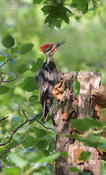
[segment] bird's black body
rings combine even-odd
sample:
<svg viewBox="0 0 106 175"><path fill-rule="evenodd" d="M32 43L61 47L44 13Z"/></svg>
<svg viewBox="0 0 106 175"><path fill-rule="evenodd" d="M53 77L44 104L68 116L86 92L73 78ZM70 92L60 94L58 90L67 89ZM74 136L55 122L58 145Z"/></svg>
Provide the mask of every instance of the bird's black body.
<svg viewBox="0 0 106 175"><path fill-rule="evenodd" d="M53 57L53 55L58 47L60 47L63 43L64 45L64 41L60 41L62 42L59 42L55 44L46 44L40 47L41 51L45 54L46 58L46 62L44 63L40 69L39 73L36 77L36 82L38 83L39 87L40 99L42 107L43 116L44 120L46 120L48 115L49 112L52 119L53 123L55 126L54 118L55 114L52 106L53 102L53 99L52 90L57 82L58 80L58 75L57 70Z"/></svg>
<svg viewBox="0 0 106 175"><path fill-rule="evenodd" d="M54 125L54 111L52 106L53 102L53 96L51 92L56 83L57 83L58 77L56 66L53 60L48 63L46 61L42 66L39 73L36 77L36 80L39 86L40 98L43 112L43 116L44 120L46 120L48 115L49 112L52 118L53 123Z"/></svg>

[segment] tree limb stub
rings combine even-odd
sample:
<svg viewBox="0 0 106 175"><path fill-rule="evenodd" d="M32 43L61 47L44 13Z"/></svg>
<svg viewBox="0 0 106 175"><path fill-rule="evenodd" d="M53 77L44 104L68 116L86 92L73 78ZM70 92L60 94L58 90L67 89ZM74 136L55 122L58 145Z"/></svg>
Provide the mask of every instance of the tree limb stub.
<svg viewBox="0 0 106 175"><path fill-rule="evenodd" d="M106 93L103 89L103 87L101 84L101 77L98 73L98 75L94 72L79 72L77 79L80 84L80 92L76 100L75 97L73 93L73 82L75 77L75 73L74 72L67 74L66 74L61 74L61 76L60 80L57 84L52 91L52 93L56 99L57 101L57 112L55 117L56 129L56 151L64 151L68 153L68 157L66 158L60 157L56 160L55 167L55 175L80 175L80 173L78 172L74 173L67 170L68 167L73 166L79 168L81 172L87 172L89 171L91 175L100 175L101 163L101 162L98 151L95 148L86 146L78 141L74 139L66 138L68 137L63 137L63 134L67 134L70 135L76 132L72 128L70 120L74 118L79 118L81 119L86 117L87 116L92 117L92 118L101 120L102 116L101 115L101 109L105 107L106 107ZM85 161L79 161L79 156L82 151L86 151L85 152L89 151L91 154L90 158L87 162Z"/></svg>

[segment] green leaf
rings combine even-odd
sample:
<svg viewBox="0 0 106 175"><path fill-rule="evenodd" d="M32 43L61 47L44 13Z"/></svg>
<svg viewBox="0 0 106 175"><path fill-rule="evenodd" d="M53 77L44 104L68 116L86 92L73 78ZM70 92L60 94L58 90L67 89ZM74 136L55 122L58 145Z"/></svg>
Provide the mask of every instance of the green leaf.
<svg viewBox="0 0 106 175"><path fill-rule="evenodd" d="M71 120L71 123L74 128L76 128L76 130L82 132L87 131L91 128L94 128L92 129L96 128L100 128L104 125L99 121L94 119L89 118L86 118L82 119L75 119Z"/></svg>
<svg viewBox="0 0 106 175"><path fill-rule="evenodd" d="M106 175L106 161L102 160L102 165L101 172L102 170L101 174L103 175Z"/></svg>
<svg viewBox="0 0 106 175"><path fill-rule="evenodd" d="M43 150L47 147L48 143L47 140L41 140L37 142L37 145L36 145L39 150Z"/></svg>
<svg viewBox="0 0 106 175"><path fill-rule="evenodd" d="M6 175L18 175L19 173L19 169L15 168L3 168L3 174Z"/></svg>
<svg viewBox="0 0 106 175"><path fill-rule="evenodd" d="M9 48L11 48L15 43L14 38L10 35L5 36L2 40L2 43L4 47Z"/></svg>
<svg viewBox="0 0 106 175"><path fill-rule="evenodd" d="M81 152L79 159L80 160L88 161L90 157L91 153L88 151L89 152L82 151L84 152Z"/></svg>
<svg viewBox="0 0 106 175"><path fill-rule="evenodd" d="M32 104L33 105L37 103L38 97L37 95L33 95L29 98L30 104Z"/></svg>
<svg viewBox="0 0 106 175"><path fill-rule="evenodd" d="M19 156L15 153L10 153L8 156L9 158L17 167L22 168L26 166L27 165L27 161Z"/></svg>
<svg viewBox="0 0 106 175"><path fill-rule="evenodd" d="M32 72L36 72L39 71L39 70L43 64L43 60L39 58L35 61L37 62L34 61L32 62L32 66L31 70Z"/></svg>
<svg viewBox="0 0 106 175"><path fill-rule="evenodd" d="M67 23L69 23L69 18L68 16L73 13L68 9L64 7L62 3L61 4L56 6L54 5L47 5L42 8L43 13L48 16L46 17L45 22L45 23L49 24L50 28L51 27L57 26L55 27L59 28L61 27L61 24L63 20Z"/></svg>
<svg viewBox="0 0 106 175"><path fill-rule="evenodd" d="M17 46L12 48L11 49L11 53L16 53L14 54L19 53L19 47Z"/></svg>
<svg viewBox="0 0 106 175"><path fill-rule="evenodd" d="M78 168L74 167L71 167L67 168L69 171L74 172L79 172L80 170Z"/></svg>
<svg viewBox="0 0 106 175"><path fill-rule="evenodd" d="M5 86L0 86L0 93L1 95L9 92L9 87Z"/></svg>
<svg viewBox="0 0 106 175"><path fill-rule="evenodd" d="M68 138L72 138L73 140L73 138L79 141L84 143L86 145L91 147L95 147L95 148L99 147L103 150L106 150L106 139L102 137L92 134L89 134L89 135L85 137L86 136L82 136L75 134L71 135L62 135L68 137Z"/></svg>
<svg viewBox="0 0 106 175"><path fill-rule="evenodd" d="M71 8L72 7L76 8L81 11L82 11L83 14L87 12L88 10L88 0L72 0Z"/></svg>
<svg viewBox="0 0 106 175"><path fill-rule="evenodd" d="M33 4L37 4L41 3L42 0L33 0Z"/></svg>
<svg viewBox="0 0 106 175"><path fill-rule="evenodd" d="M20 53L22 54L26 54L31 51L34 45L31 43L26 43L28 44L24 44L20 49Z"/></svg>
<svg viewBox="0 0 106 175"><path fill-rule="evenodd" d="M64 14L63 20L68 24L69 24L69 18L65 15Z"/></svg>
<svg viewBox="0 0 106 175"><path fill-rule="evenodd" d="M44 13L46 16L50 11L51 10L52 10L51 6L43 6L43 8L41 9Z"/></svg>
<svg viewBox="0 0 106 175"><path fill-rule="evenodd" d="M27 71L28 70L27 65L23 64L19 66L18 65L17 69L19 73L23 73Z"/></svg>
<svg viewBox="0 0 106 175"><path fill-rule="evenodd" d="M26 147L35 146L36 142L36 141L35 137L31 136L27 136L27 137L23 143L21 144L25 146L23 147Z"/></svg>
<svg viewBox="0 0 106 175"><path fill-rule="evenodd" d="M68 138L80 140L80 136L78 134L66 135L65 134L61 136L65 137L69 137Z"/></svg>
<svg viewBox="0 0 106 175"><path fill-rule="evenodd" d="M47 134L46 130L37 128L34 129L34 130L36 134L37 137L40 138L44 137L46 134L47 136Z"/></svg>
<svg viewBox="0 0 106 175"><path fill-rule="evenodd" d="M50 28L51 27L57 26L55 27L60 28L61 26L61 21L62 23L61 19L59 19L52 17L49 15L48 15L45 20L45 23L49 24Z"/></svg>
<svg viewBox="0 0 106 175"><path fill-rule="evenodd" d="M35 90L36 86L35 88L35 82L34 77L27 77L24 81L24 89L29 92Z"/></svg>
<svg viewBox="0 0 106 175"><path fill-rule="evenodd" d="M103 150L106 150L106 139L102 137L95 135L91 134L86 137L84 137L80 138L80 141L84 143L86 145L91 147L95 147L95 148L99 147Z"/></svg>
<svg viewBox="0 0 106 175"><path fill-rule="evenodd" d="M46 163L50 163L60 156L64 156L63 157L67 155L67 153L59 152L52 154L39 160L38 163L42 164L46 162Z"/></svg>

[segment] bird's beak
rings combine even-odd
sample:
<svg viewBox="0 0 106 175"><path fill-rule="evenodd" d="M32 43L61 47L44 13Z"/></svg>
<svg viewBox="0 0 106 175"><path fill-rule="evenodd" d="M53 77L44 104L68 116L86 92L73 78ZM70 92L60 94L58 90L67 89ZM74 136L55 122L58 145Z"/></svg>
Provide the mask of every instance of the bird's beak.
<svg viewBox="0 0 106 175"><path fill-rule="evenodd" d="M57 43L56 44L56 49L61 46L61 45L65 43L65 41L63 40Z"/></svg>

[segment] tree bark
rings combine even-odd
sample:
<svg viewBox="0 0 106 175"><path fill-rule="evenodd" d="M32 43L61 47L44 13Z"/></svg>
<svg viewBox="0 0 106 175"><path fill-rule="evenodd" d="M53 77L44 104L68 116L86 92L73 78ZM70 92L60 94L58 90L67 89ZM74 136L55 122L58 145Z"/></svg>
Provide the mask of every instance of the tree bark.
<svg viewBox="0 0 106 175"><path fill-rule="evenodd" d="M68 156L67 158L65 157L61 157L57 158L55 165L55 175L80 175L79 171L76 173L70 172L66 169L71 166L72 166L76 167L82 171L80 172L86 172L90 174L88 175L100 175L101 165L101 160L98 152L96 148L86 146L82 143L77 141L78 140L67 138L69 137L63 137L63 134L67 134L69 135L75 133L75 130L72 128L71 123L71 119L82 118L86 117L87 116L91 117L95 119L102 119L101 110L102 108L106 107L106 93L103 89L103 86L101 86L101 76L93 72L79 72L77 79L80 84L80 92L76 100L75 97L73 93L73 82L75 77L75 73L73 71L72 73L66 74L61 74L61 78L57 85L56 85L52 91L52 93L56 99L57 101L57 112L55 117L56 129L56 151L58 151L67 152ZM82 151L89 151L91 154L90 158L87 162L79 160L79 156Z"/></svg>

